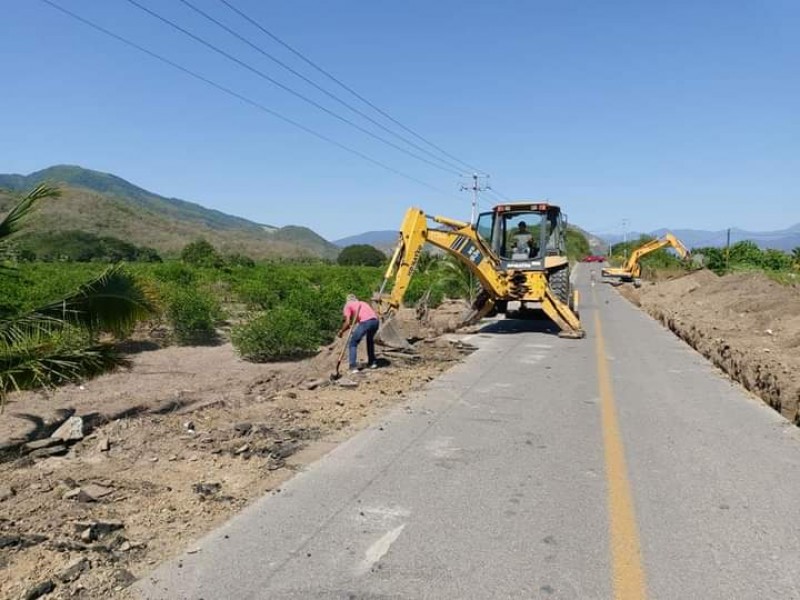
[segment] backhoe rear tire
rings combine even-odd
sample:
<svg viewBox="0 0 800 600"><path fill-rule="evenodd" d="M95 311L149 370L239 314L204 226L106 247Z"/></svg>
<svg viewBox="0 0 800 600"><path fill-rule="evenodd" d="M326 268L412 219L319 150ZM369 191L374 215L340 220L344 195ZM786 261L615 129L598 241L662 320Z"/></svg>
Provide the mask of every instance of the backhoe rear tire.
<svg viewBox="0 0 800 600"><path fill-rule="evenodd" d="M555 295L563 304L568 305L571 303L570 276L570 271L569 267L563 267L555 271L551 272L548 282L551 289Z"/></svg>

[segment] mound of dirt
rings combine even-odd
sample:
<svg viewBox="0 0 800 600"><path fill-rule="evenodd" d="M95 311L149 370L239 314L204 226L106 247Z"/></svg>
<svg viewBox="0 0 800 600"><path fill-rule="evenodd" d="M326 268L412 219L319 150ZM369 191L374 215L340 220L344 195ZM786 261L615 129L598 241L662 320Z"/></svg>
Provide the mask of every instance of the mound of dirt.
<svg viewBox="0 0 800 600"><path fill-rule="evenodd" d="M794 423L800 424L800 354L796 351L800 343L800 288L780 284L759 273L733 274L720 278L706 269L679 279L645 285L637 291L626 285L622 293L668 327L723 370Z"/></svg>
<svg viewBox="0 0 800 600"><path fill-rule="evenodd" d="M229 344L215 347L149 349L131 357L131 368L99 377L80 386L67 386L48 393L17 394L0 419L0 442L6 447L0 469L0 597L123 598L130 583L265 492L280 493L280 484L297 471L444 371L471 351L471 347L431 336L440 320L449 320L449 308L419 324L412 314L404 317L419 339L412 354L379 352L380 368L330 381L343 340L324 349L312 359L294 363L259 365L240 361ZM63 440L48 437L68 417Z"/></svg>

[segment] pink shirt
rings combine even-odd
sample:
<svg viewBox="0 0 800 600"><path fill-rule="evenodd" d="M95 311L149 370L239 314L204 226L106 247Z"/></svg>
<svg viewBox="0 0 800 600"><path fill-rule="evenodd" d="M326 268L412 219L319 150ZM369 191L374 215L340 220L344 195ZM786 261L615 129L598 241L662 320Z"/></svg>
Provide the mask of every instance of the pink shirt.
<svg viewBox="0 0 800 600"><path fill-rule="evenodd" d="M378 319L377 315L371 306L366 302L358 300L360 301L351 301L346 303L343 310L344 317L349 321L351 321L354 315L358 312L358 324L371 319Z"/></svg>

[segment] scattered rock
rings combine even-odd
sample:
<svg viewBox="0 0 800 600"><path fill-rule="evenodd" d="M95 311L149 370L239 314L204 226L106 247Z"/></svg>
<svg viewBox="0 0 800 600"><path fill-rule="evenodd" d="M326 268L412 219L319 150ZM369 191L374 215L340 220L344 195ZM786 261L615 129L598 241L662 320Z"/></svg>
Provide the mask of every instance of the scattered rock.
<svg viewBox="0 0 800 600"><path fill-rule="evenodd" d="M120 552L127 552L131 550L132 546L130 542L126 540L118 548Z"/></svg>
<svg viewBox="0 0 800 600"><path fill-rule="evenodd" d="M13 534L0 536L0 550L7 548L17 548L19 549L31 547L39 544L47 540L48 538L42 535L19 535Z"/></svg>
<svg viewBox="0 0 800 600"><path fill-rule="evenodd" d="M115 491L111 488L92 483L85 486L81 488L81 491L92 499L92 501L96 501L109 495Z"/></svg>
<svg viewBox="0 0 800 600"><path fill-rule="evenodd" d="M195 426L193 422L192 421L188 421L183 424L183 425L185 429L191 433L195 433Z"/></svg>
<svg viewBox="0 0 800 600"><path fill-rule="evenodd" d="M243 422L237 423L233 427L237 434L242 436L246 435L252 431L253 427L252 423L248 422Z"/></svg>
<svg viewBox="0 0 800 600"><path fill-rule="evenodd" d="M85 557L81 557L74 560L66 566L58 573L57 578L64 583L69 583L75 581L80 577L82 573L90 568L89 560Z"/></svg>
<svg viewBox="0 0 800 600"><path fill-rule="evenodd" d="M51 580L46 580L36 585L25 592L23 596L23 600L36 600L41 597L50 593L55 589L55 583Z"/></svg>
<svg viewBox="0 0 800 600"><path fill-rule="evenodd" d="M294 441L288 442L277 442L270 447L270 456L277 459L285 459L291 456L302 448L302 444Z"/></svg>
<svg viewBox="0 0 800 600"><path fill-rule="evenodd" d="M0 503L15 496L16 492L13 488L6 486L0 486Z"/></svg>
<svg viewBox="0 0 800 600"><path fill-rule="evenodd" d="M82 417L75 416L66 420L51 436L64 442L78 441L84 438L84 422Z"/></svg>
<svg viewBox="0 0 800 600"><path fill-rule="evenodd" d="M314 390L320 387L325 386L328 382L324 379L315 379L305 382L302 387L307 390Z"/></svg>
<svg viewBox="0 0 800 600"><path fill-rule="evenodd" d="M297 393L290 391L288 392L286 392L286 396L290 399L296 399L297 397Z"/></svg>
<svg viewBox="0 0 800 600"><path fill-rule="evenodd" d="M221 489L221 484L216 482L208 483L202 483L196 483L192 485L192 490L197 494L203 499L210 497L218 493Z"/></svg>
<svg viewBox="0 0 800 600"><path fill-rule="evenodd" d="M134 583L136 581L136 577L129 571L125 569L116 569L113 574L113 579L118 586L127 587Z"/></svg>
<svg viewBox="0 0 800 600"><path fill-rule="evenodd" d="M281 458L277 458L270 456L267 462L267 470L272 471L277 470L285 466L285 460Z"/></svg>
<svg viewBox="0 0 800 600"><path fill-rule="evenodd" d="M124 528L124 523L116 520L110 520L106 521L74 522L75 531L79 532L83 541L93 541L101 538L113 532Z"/></svg>
<svg viewBox="0 0 800 600"><path fill-rule="evenodd" d="M106 452L110 451L110 442L108 438L104 437L103 436L98 443L97 450L100 452Z"/></svg>
<svg viewBox="0 0 800 600"><path fill-rule="evenodd" d="M352 379L343 378L337 381L337 385L340 387L346 388L348 389L357 388L359 384L358 382L352 380Z"/></svg>
<svg viewBox="0 0 800 600"><path fill-rule="evenodd" d="M62 500L71 500L79 502L92 502L97 501L88 494L81 488L75 488L70 490L69 490L62 495Z"/></svg>
<svg viewBox="0 0 800 600"><path fill-rule="evenodd" d="M249 444L244 444L244 445L236 449L234 452L235 455L239 455L244 453L251 449Z"/></svg>
<svg viewBox="0 0 800 600"><path fill-rule="evenodd" d="M59 439L50 437L31 441L24 444L23 449L27 451L31 451L48 448L53 446L62 445L62 441Z"/></svg>
<svg viewBox="0 0 800 600"><path fill-rule="evenodd" d="M29 457L34 459L39 458L44 458L54 456L60 456L66 454L68 450L66 446L62 444L59 444L54 446L45 448L41 448L37 450L32 451L29 455Z"/></svg>

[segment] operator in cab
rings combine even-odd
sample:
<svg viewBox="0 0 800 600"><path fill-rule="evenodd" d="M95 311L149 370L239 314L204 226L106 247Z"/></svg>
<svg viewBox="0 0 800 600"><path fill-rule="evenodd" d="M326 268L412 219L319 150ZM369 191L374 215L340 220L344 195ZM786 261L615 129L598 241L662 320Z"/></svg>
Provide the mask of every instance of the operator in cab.
<svg viewBox="0 0 800 600"><path fill-rule="evenodd" d="M520 221L515 232L512 233L511 240L511 250L513 258L529 258L538 255L538 248L534 241L532 234L528 229L525 221Z"/></svg>

